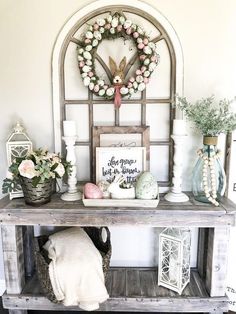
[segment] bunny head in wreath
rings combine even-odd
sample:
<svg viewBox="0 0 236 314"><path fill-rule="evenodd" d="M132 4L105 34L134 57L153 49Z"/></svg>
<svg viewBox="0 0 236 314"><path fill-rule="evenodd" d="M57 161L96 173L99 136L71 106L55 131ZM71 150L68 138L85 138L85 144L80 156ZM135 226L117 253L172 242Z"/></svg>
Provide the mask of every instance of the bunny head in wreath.
<svg viewBox="0 0 236 314"><path fill-rule="evenodd" d="M109 15L105 18L99 18L93 25L89 25L88 29L83 35L78 47L78 62L79 68L84 85L92 92L96 95L109 99L114 99L115 108L120 108L122 97L131 97L133 93L143 91L148 83L151 75L158 63L159 59L155 42L151 41L142 28L123 16L120 12L113 15ZM95 57L101 64L101 58L97 58L97 48L103 39L115 39L118 38L124 38L124 40L132 40L136 46L139 63L139 67L135 70L135 74L127 79L125 76L128 67L126 57L123 57L118 66L111 56L109 58L109 68L105 63L106 71L110 74L110 83L96 74L95 63Z"/></svg>
<svg viewBox="0 0 236 314"><path fill-rule="evenodd" d="M115 61L109 56L109 64L111 72L113 79L112 83L113 81L115 92L114 103L115 107L120 107L121 103L121 95L120 90L124 83L124 70L126 66L126 57L123 58L120 63L118 67Z"/></svg>

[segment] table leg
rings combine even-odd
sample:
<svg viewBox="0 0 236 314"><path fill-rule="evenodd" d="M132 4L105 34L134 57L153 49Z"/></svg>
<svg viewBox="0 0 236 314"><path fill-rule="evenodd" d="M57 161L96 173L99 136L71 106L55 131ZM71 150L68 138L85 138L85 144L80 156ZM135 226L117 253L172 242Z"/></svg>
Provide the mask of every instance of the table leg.
<svg viewBox="0 0 236 314"><path fill-rule="evenodd" d="M229 227L217 227L209 229L208 242L207 258L206 279L206 287L211 297L218 296L224 296L226 292L226 286L227 264L228 251L229 235Z"/></svg>
<svg viewBox="0 0 236 314"><path fill-rule="evenodd" d="M8 294L20 294L25 284L25 279L24 258L23 245L23 241L22 226L2 226L2 232L3 252L4 266L6 285L6 290ZM15 314L27 314L27 310L15 309L11 309L8 313Z"/></svg>

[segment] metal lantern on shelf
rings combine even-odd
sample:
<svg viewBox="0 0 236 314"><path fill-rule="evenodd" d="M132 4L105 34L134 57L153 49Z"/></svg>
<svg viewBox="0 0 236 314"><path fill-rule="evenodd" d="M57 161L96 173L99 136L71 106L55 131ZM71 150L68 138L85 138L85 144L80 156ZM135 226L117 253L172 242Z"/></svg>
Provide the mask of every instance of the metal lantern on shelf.
<svg viewBox="0 0 236 314"><path fill-rule="evenodd" d="M190 229L186 228L165 228L163 232L159 236L159 257L158 280L158 284L165 287L177 292L178 292L180 295L190 280L190 253L191 237L191 233Z"/></svg>
<svg viewBox="0 0 236 314"><path fill-rule="evenodd" d="M17 123L8 139L6 143L7 158L8 166L10 166L15 158L21 158L25 157L27 153L31 150L32 150L32 143L29 138L27 134L26 134L22 125L18 122ZM21 189L16 190L18 191L14 191L10 193L10 199L16 198L19 197L23 197L23 193Z"/></svg>

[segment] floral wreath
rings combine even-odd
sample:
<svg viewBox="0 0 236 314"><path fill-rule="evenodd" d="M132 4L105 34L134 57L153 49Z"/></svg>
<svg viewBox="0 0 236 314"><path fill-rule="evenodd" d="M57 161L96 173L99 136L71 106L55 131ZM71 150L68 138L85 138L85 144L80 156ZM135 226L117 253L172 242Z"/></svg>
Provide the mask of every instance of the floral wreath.
<svg viewBox="0 0 236 314"><path fill-rule="evenodd" d="M96 74L94 60L95 62L95 54L98 46L103 39L114 39L122 37L125 39L132 39L136 45L140 64L139 68L135 72L135 76L130 77L126 83L122 84L119 91L121 97L127 96L131 97L132 94L138 91L142 91L145 89L151 75L158 63L159 57L156 51L157 48L155 43L150 40L141 27L133 23L131 20L127 19L122 15L116 12L113 16L109 15L105 18L98 18L94 24L89 26L87 31L83 35L83 39L78 48L78 57L79 67L84 84L91 91L98 96L102 96L108 99L113 99L117 90L114 85L108 85L103 79L99 78Z"/></svg>

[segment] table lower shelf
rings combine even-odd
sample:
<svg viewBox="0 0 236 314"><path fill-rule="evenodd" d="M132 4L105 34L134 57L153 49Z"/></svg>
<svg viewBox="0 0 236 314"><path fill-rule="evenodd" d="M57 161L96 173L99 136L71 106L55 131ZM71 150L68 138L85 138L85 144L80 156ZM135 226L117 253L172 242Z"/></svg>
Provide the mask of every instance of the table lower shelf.
<svg viewBox="0 0 236 314"><path fill-rule="evenodd" d="M151 268L123 268L111 268L108 274L106 282L107 289L110 296L109 300L100 305L100 311L125 311L146 312L205 312L228 311L227 297L210 297L206 290L203 282L195 269L191 269L191 279L181 296L170 290L157 285L157 269ZM50 310L80 311L79 307L66 307L61 304L55 304L51 302L46 298L41 289L36 275L28 281L20 295L12 295L7 294L3 295L3 307L10 309Z"/></svg>

